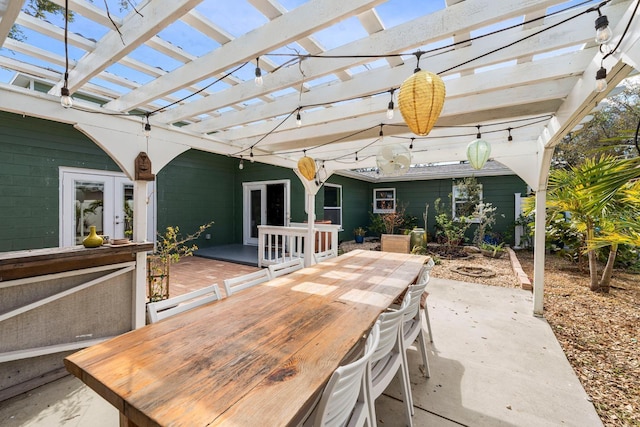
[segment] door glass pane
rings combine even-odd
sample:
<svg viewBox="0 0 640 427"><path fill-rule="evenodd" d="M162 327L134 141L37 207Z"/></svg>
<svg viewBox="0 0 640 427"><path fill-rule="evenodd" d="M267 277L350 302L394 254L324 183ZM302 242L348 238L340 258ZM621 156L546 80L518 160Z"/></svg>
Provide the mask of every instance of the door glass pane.
<svg viewBox="0 0 640 427"><path fill-rule="evenodd" d="M104 234L103 208L104 200L104 182L78 181L74 181L75 195L75 219L74 223L75 231L75 243L80 245L89 232L89 226L95 226L97 234L101 235Z"/></svg>
<svg viewBox="0 0 640 427"><path fill-rule="evenodd" d="M285 199L284 184L271 184L267 186L267 225L284 226Z"/></svg>
<svg viewBox="0 0 640 427"><path fill-rule="evenodd" d="M250 218L251 224L250 228L251 238L258 238L258 231L257 226L261 224L261 208L262 190L251 190L250 195Z"/></svg>
<svg viewBox="0 0 640 427"><path fill-rule="evenodd" d="M124 207L124 237L131 239L133 238L133 184L124 184L123 188L124 200L123 199Z"/></svg>

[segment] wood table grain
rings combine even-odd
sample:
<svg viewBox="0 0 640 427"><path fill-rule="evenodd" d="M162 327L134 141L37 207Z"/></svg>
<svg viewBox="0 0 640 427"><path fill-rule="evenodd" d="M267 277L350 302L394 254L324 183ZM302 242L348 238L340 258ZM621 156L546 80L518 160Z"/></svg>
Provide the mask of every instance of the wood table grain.
<svg viewBox="0 0 640 427"><path fill-rule="evenodd" d="M216 426L291 425L299 422L312 405L333 372L362 342L378 316L417 276L427 257L414 255L358 250L240 292L228 298L200 307L128 333L68 356L65 360L66 368L118 409L121 414L121 425L138 426Z"/></svg>

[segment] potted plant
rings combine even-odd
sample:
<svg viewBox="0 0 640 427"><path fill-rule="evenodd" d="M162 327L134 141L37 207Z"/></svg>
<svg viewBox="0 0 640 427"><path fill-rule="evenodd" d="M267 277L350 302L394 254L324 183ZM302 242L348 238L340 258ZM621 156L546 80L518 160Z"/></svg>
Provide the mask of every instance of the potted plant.
<svg viewBox="0 0 640 427"><path fill-rule="evenodd" d="M168 226L163 234L158 233L158 239L154 253L147 257L147 268L148 296L149 302L154 302L169 298L169 267L171 263L178 262L181 257L186 256L190 256L199 248L195 245L188 246L186 243L196 239L208 228L214 223L210 222L204 225L201 225L195 233L183 237L180 233L179 227Z"/></svg>
<svg viewBox="0 0 640 427"><path fill-rule="evenodd" d="M486 242L482 242L481 245L480 250L483 256L494 258L501 258L505 252L504 246L504 242L497 244L493 244Z"/></svg>
<svg viewBox="0 0 640 427"><path fill-rule="evenodd" d="M353 230L355 242L360 244L364 242L364 237L366 233L366 231L364 228L360 227L357 228Z"/></svg>

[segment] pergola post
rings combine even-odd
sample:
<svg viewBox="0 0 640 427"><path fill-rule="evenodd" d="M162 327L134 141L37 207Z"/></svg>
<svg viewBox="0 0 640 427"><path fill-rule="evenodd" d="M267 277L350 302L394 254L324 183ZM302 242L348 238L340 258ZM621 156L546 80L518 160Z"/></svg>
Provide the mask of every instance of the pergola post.
<svg viewBox="0 0 640 427"><path fill-rule="evenodd" d="M546 231L545 227L546 219L546 189L542 189L537 191L535 195L535 223L534 246L534 273L533 296L533 311L535 316L543 317L544 309L544 273L545 251L545 235Z"/></svg>
<svg viewBox="0 0 640 427"><path fill-rule="evenodd" d="M133 293L133 314L132 325L134 329L144 326L146 322L145 316L146 312L146 252L136 252L135 283ZM133 210L134 214L133 221L133 240L136 242L145 242L147 234L147 181L136 180L134 183L134 192L133 196L134 206Z"/></svg>

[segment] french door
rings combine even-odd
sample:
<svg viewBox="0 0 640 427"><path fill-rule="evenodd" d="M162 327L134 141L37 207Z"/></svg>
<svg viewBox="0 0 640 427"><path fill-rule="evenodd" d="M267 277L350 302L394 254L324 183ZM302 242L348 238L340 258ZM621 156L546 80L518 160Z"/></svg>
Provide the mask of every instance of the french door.
<svg viewBox="0 0 640 427"><path fill-rule="evenodd" d="M253 182L243 183L243 244L248 245L258 245L258 225L265 225L284 226L289 224L290 216L289 210L290 192L289 180L273 181Z"/></svg>
<svg viewBox="0 0 640 427"><path fill-rule="evenodd" d="M60 246L71 246L80 244L88 234L91 226L95 226L97 234L108 236L112 238L133 238L133 182L120 173L69 168L60 168L61 193L60 214ZM150 194L147 212L148 216L147 241L154 241L155 233L155 216L154 183L150 183L148 190Z"/></svg>

